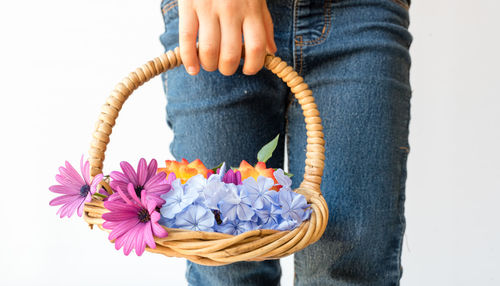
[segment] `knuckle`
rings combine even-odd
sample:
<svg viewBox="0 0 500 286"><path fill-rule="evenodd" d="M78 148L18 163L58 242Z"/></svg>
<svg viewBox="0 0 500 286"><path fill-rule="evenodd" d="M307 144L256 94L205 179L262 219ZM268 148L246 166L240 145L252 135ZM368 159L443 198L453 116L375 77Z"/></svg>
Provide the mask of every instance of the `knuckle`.
<svg viewBox="0 0 500 286"><path fill-rule="evenodd" d="M230 12L233 11L237 10L238 6L237 5L237 1L225 0L227 1L218 1L219 7L221 10L222 11Z"/></svg>
<svg viewBox="0 0 500 286"><path fill-rule="evenodd" d="M203 68L207 71L214 71L217 69L218 53L219 52L214 49L210 48L210 49L205 48L203 49L202 50L200 46L200 55L199 53L200 62Z"/></svg>
<svg viewBox="0 0 500 286"><path fill-rule="evenodd" d="M218 53L218 48L215 44L211 43L205 43L199 46L199 48L200 54L204 56L205 57L210 58L217 57Z"/></svg>
<svg viewBox="0 0 500 286"><path fill-rule="evenodd" d="M250 56L257 57L263 55L265 52L265 45L260 43L258 43L248 46L247 47L247 52Z"/></svg>
<svg viewBox="0 0 500 286"><path fill-rule="evenodd" d="M256 12L260 12L262 9L262 5L261 1L248 1L246 4L248 10L255 13Z"/></svg>
<svg viewBox="0 0 500 286"><path fill-rule="evenodd" d="M239 64L240 58L237 56L222 56L220 60L220 66L223 67L233 67L238 65Z"/></svg>
<svg viewBox="0 0 500 286"><path fill-rule="evenodd" d="M186 64L190 65L194 63L195 62L195 58L193 54L191 53L182 53L182 50L181 52L181 58L183 63Z"/></svg>
<svg viewBox="0 0 500 286"><path fill-rule="evenodd" d="M196 35L195 35L193 31L187 30L183 30L179 31L179 36L181 40L186 40L195 38Z"/></svg>

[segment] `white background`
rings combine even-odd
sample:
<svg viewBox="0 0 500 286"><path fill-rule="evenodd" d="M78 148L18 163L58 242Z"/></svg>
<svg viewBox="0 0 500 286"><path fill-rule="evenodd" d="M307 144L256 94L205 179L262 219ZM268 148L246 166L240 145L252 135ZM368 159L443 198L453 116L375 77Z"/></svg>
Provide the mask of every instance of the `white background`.
<svg viewBox="0 0 500 286"><path fill-rule="evenodd" d="M141 257L123 255L108 242L105 233L99 230L90 231L80 217L60 220L48 203L54 196L47 188L54 183L57 169L66 159L77 166L81 155L87 152L93 127L101 105L115 84L136 67L161 53L163 49L158 39L164 28L158 1L53 1L1 1L0 8L0 145L1 198L0 203L0 285L178 285L184 285L184 260L146 253ZM413 64L411 78L413 90L410 136L412 150L409 156L406 206L407 226L403 256L404 274L401 285L499 285L500 236L499 225L500 131L499 52L500 1L422 1L412 3L410 29L414 37L412 49ZM171 159L168 148L172 135L165 123L165 102L160 79L156 78L139 89L125 105L112 135L106 159L105 171L117 169L120 160L137 162L139 155L146 158ZM283 285L292 285L292 259L283 259Z"/></svg>

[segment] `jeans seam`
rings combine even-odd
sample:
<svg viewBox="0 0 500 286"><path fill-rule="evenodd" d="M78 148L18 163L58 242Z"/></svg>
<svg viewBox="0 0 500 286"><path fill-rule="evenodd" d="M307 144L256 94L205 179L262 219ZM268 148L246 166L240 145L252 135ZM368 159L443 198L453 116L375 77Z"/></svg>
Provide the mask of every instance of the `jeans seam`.
<svg viewBox="0 0 500 286"><path fill-rule="evenodd" d="M324 23L321 34L318 38L307 41L302 41L302 37L300 35L301 39L299 40L295 39L296 44L301 46L305 45L306 46L310 46L320 44L325 41L331 29L332 17L331 0L326 0L325 3L323 19L324 17ZM296 18L295 23L294 27L296 24ZM294 2L297 3L298 1ZM297 38L299 37L298 35Z"/></svg>
<svg viewBox="0 0 500 286"><path fill-rule="evenodd" d="M174 0L172 1L167 3L162 9L163 15L164 15L170 10L177 6L178 2L178 0Z"/></svg>
<svg viewBox="0 0 500 286"><path fill-rule="evenodd" d="M404 9L409 10L409 5L403 1L401 0L391 0L395 3L399 5L404 8Z"/></svg>
<svg viewBox="0 0 500 286"><path fill-rule="evenodd" d="M294 15L293 28L293 38L298 37L297 35L296 37L297 31L297 19L298 15L297 10L297 5L299 1L300 0L294 0L294 4L293 11ZM296 56L294 56L294 62L295 64L295 60ZM294 38L295 43L297 43L297 42Z"/></svg>
<svg viewBox="0 0 500 286"><path fill-rule="evenodd" d="M299 48L300 59L299 64L299 69L298 74L300 75L302 74L303 66L303 45L297 45ZM302 36L296 36L299 38L302 40Z"/></svg>
<svg viewBox="0 0 500 286"><path fill-rule="evenodd" d="M297 9L299 0L294 0L294 5L293 9L294 17L293 28L294 38L300 38L300 41L297 41L297 39L294 40L296 46L293 50L294 50L294 70L297 71L298 73L300 75L302 71L303 58L302 51L302 45L299 44L299 42L302 42L302 36L296 36L297 32L297 28L298 8ZM297 64L297 59L296 48L297 47L299 47L300 60L301 61ZM297 69L297 65L300 66L298 68L298 72Z"/></svg>
<svg viewBox="0 0 500 286"><path fill-rule="evenodd" d="M398 203L400 210L399 218L400 222L401 231L399 239L400 239L398 246L398 260L397 258L398 284L399 285L403 270L402 267L402 255L404 239L406 224L404 211L405 191L406 193L405 183L407 176L407 167L406 169L407 159L410 151L408 147L400 147L401 152L403 157L401 162L403 163L400 176L400 181L399 188L400 194L398 199Z"/></svg>

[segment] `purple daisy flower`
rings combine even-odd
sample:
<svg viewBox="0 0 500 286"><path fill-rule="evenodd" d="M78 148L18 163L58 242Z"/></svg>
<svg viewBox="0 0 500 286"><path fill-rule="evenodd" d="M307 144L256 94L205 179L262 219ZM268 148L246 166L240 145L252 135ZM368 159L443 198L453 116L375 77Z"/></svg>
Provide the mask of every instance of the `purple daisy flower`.
<svg viewBox="0 0 500 286"><path fill-rule="evenodd" d="M145 189L146 199L154 201L158 207L164 204L165 202L160 196L168 192L171 188L171 186L166 179L166 173L162 172L157 173L157 163L155 159L152 159L148 166L145 159L141 157L137 169L137 173L129 163L124 161L120 163L121 168L123 172L115 171L110 173L111 180L110 185L113 190L117 190L119 188L126 191L130 182L133 186L137 197L141 198L142 191ZM116 193L109 198L109 200L121 200L121 196ZM129 199L133 199L130 196Z"/></svg>
<svg viewBox="0 0 500 286"><path fill-rule="evenodd" d="M110 212L103 214L102 218L105 220L103 227L111 230L108 240L115 240L115 247L118 251L122 247L125 255L128 255L134 248L137 255L142 255L147 244L151 248L156 248L156 244L154 240L154 236L162 238L168 235L167 231L159 224L160 214L155 210L156 206L155 201L147 199L146 190L142 190L141 199L137 196L133 184L129 183L127 186L128 195L124 193L118 185L117 189L117 193L121 198L121 200L105 201L104 205Z"/></svg>
<svg viewBox="0 0 500 286"><path fill-rule="evenodd" d="M92 195L97 191L97 185L104 179L102 174L95 176L91 181L90 176L90 165L88 161L84 161L82 155L81 159L80 166L83 177L77 172L69 162L65 161L65 167L61 166L59 169L60 174L56 175L56 181L61 185L54 185L49 187L49 190L55 193L62 194L62 195L50 201L49 205L53 206L62 205L57 212L62 219L64 216L71 217L76 210L78 216L82 216L84 203L88 202L92 199Z"/></svg>

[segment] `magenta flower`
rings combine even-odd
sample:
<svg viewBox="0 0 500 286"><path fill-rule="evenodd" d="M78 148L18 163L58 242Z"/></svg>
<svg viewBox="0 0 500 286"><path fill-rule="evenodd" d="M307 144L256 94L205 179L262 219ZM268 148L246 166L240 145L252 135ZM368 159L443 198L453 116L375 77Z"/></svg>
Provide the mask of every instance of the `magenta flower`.
<svg viewBox="0 0 500 286"><path fill-rule="evenodd" d="M160 196L166 193L170 190L171 186L166 179L166 173L162 172L157 173L157 162L153 158L147 166L145 158L141 158L137 168L137 173L129 163L124 161L120 163L121 168L123 172L114 171L110 173L111 180L110 185L113 190L117 190L118 187L125 191L128 187L129 182L133 185L137 197L141 198L142 191L145 190L146 198L155 202L157 207L161 207L165 202ZM121 197L115 193L108 199L110 200L121 199ZM127 198L131 200L132 196Z"/></svg>
<svg viewBox="0 0 500 286"><path fill-rule="evenodd" d="M76 209L78 216L82 216L84 203L88 202L92 199L92 195L96 192L97 186L103 179L103 174L96 175L91 181L90 176L90 166L88 161L83 162L83 155L81 158L80 166L83 177L77 172L69 162L65 161L65 167L61 166L59 169L60 174L56 175L56 181L61 185L54 185L49 187L49 190L55 193L62 194L62 195L50 201L49 205L53 206L62 205L57 212L62 219L65 216L70 217L73 215Z"/></svg>
<svg viewBox="0 0 500 286"><path fill-rule="evenodd" d="M142 255L147 244L151 248L157 248L153 236L162 237L166 237L168 233L158 222L162 216L155 210L156 206L156 201L147 199L146 190L141 190L141 199L136 195L136 191L133 184L129 183L127 186L128 195L124 193L118 185L117 189L117 193L121 198L121 200L105 201L104 205L110 212L106 213L102 216L105 221L103 227L111 230L108 240L115 240L115 247L118 251L123 245L123 251L126 256L134 249L137 255Z"/></svg>
<svg viewBox="0 0 500 286"><path fill-rule="evenodd" d="M236 185L241 185L242 183L241 175L240 171L234 171L231 169L229 169L224 175L222 181L227 184L232 183Z"/></svg>

